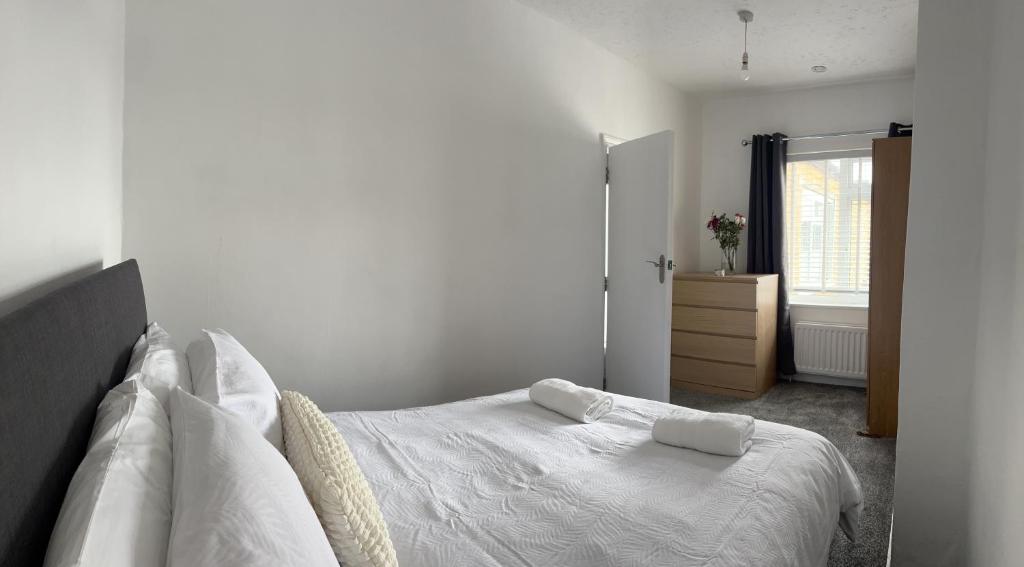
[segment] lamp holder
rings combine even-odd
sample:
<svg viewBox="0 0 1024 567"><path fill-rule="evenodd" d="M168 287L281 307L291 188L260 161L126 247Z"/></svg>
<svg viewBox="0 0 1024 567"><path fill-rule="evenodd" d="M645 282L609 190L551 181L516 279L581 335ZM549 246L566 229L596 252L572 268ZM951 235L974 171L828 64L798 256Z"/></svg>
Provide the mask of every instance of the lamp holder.
<svg viewBox="0 0 1024 567"><path fill-rule="evenodd" d="M749 23L753 21L753 13L748 10L741 10L737 12L740 21L744 24L744 48L741 61L741 69L746 73L749 69L749 57L747 47L747 27ZM745 74L744 77L744 81L750 76Z"/></svg>

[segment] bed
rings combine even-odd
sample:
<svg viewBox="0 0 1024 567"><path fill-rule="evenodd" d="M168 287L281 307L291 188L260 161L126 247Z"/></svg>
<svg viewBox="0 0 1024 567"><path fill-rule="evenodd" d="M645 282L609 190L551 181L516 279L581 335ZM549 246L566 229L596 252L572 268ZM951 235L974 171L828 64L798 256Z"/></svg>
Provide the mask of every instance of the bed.
<svg viewBox="0 0 1024 567"><path fill-rule="evenodd" d="M651 441L650 428L655 418L672 408L669 404L615 395L615 409L599 422L584 426L529 401L526 389L440 405L392 411L361 411L329 413L377 495L401 564L430 566L587 565L824 565L837 521L853 537L862 506L858 479L837 448L819 435L801 429L758 421L752 449L738 459L669 446Z"/></svg>
<svg viewBox="0 0 1024 567"><path fill-rule="evenodd" d="M838 449L814 432L757 420L752 448L741 458L717 456L655 443L650 436L652 421L672 408L668 404L615 395L615 410L599 421L585 426L530 402L526 389L431 407L383 412L348 412L327 414L345 438L377 496L401 564L423 566L610 565L825 565L836 522L853 537L861 509L861 490L856 476Z"/></svg>
<svg viewBox="0 0 1024 567"><path fill-rule="evenodd" d="M753 447L741 458L720 457L652 442L650 423L669 408L665 403L615 396L616 410L595 424L581 425L529 402L525 390L430 407L384 412L341 412L328 415L348 442L379 501L402 565L824 565L836 522L854 536L862 500L856 476L836 448L815 433L767 422L757 422ZM40 565L69 482L84 454L99 400L123 378L133 344L146 327L147 315L138 265L131 260L74 283L0 320L0 566Z"/></svg>

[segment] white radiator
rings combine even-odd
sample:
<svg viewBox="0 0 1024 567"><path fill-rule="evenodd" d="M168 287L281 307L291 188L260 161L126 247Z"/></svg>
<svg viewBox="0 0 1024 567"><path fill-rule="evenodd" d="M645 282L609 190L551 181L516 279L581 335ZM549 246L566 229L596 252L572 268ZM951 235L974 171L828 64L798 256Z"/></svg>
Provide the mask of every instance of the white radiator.
<svg viewBox="0 0 1024 567"><path fill-rule="evenodd" d="M846 378L866 379L867 365L867 327L813 322L798 322L794 328L795 365L799 373Z"/></svg>

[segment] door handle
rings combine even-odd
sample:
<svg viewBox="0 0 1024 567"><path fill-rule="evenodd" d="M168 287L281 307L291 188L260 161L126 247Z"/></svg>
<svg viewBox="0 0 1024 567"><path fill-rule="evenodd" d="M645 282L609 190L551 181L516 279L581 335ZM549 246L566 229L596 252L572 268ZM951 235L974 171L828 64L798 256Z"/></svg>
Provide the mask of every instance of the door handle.
<svg viewBox="0 0 1024 567"><path fill-rule="evenodd" d="M645 260L645 262L650 263L659 269L659 282L664 284L665 278L665 270L673 270L673 260L667 260L663 254L659 256L659 261Z"/></svg>

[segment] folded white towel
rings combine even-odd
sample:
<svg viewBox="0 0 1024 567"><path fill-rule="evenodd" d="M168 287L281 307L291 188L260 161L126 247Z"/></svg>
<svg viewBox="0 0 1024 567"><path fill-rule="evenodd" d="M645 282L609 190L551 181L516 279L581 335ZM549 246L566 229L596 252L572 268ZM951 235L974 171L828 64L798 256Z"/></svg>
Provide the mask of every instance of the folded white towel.
<svg viewBox="0 0 1024 567"><path fill-rule="evenodd" d="M568 381L557 378L548 378L537 382L531 386L529 393L530 399L539 405L582 423L590 423L603 417L613 409L613 398L609 394L595 389L578 386Z"/></svg>
<svg viewBox="0 0 1024 567"><path fill-rule="evenodd" d="M750 447L752 443L751 439L754 431L754 419L749 416L725 413L712 413L686 408L681 408L656 420L652 430L652 436L655 441L670 445L698 450L703 452L728 456L742 456Z"/></svg>

